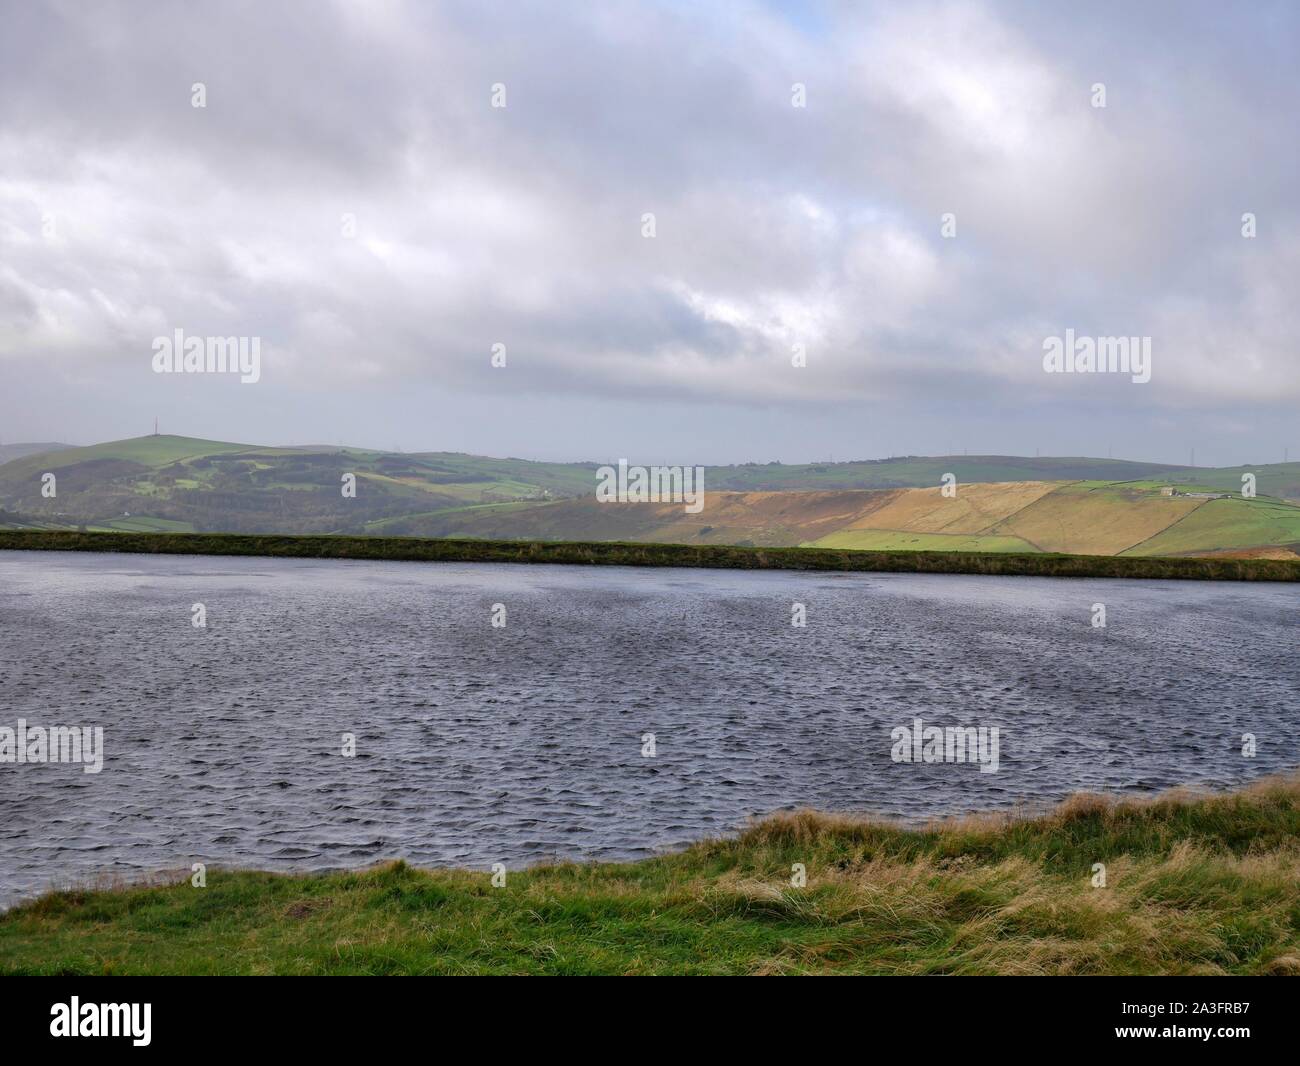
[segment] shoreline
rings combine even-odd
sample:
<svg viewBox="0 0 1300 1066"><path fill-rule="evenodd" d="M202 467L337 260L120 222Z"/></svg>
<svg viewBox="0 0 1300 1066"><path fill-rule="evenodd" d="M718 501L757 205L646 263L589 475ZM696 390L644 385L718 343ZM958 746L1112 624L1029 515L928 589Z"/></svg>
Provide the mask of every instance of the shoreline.
<svg viewBox="0 0 1300 1066"><path fill-rule="evenodd" d="M210 868L200 889L183 870L175 882L53 892L0 913L0 974L326 974L541 973L640 974L1300 974L1300 771L1219 793L1175 790L1150 797L1075 794L1045 815L974 814L908 830L877 819L800 810L759 819L732 837L703 840L681 851L632 862L555 863L507 871L498 886L491 871L411 867L401 860L350 872L283 874Z"/></svg>
<svg viewBox="0 0 1300 1066"><path fill-rule="evenodd" d="M55 530L0 530L0 550L74 551L149 554L209 555L442 562L492 562L802 571L936 573L1019 576L1300 582L1300 561L1255 558L1086 556L1049 553L901 552L818 548L569 541L518 541L318 535L86 532Z"/></svg>

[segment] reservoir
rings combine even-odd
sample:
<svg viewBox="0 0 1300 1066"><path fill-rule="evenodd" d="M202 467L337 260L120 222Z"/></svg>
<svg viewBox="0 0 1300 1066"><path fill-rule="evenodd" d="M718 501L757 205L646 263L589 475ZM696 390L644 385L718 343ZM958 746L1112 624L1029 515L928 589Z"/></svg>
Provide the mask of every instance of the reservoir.
<svg viewBox="0 0 1300 1066"><path fill-rule="evenodd" d="M1001 809L1037 810L1079 789L1148 793L1182 784L1224 789L1300 765L1300 613L1294 584L347 561L0 551L0 726L103 728L102 770L53 761L0 762L0 906L52 887L205 865L291 870L357 867L399 856L414 864L512 868L553 859L635 859L736 830L752 816L795 807L867 812L915 823L931 817ZM971 762L895 761L890 732L918 721L940 727L998 728L997 772Z"/></svg>

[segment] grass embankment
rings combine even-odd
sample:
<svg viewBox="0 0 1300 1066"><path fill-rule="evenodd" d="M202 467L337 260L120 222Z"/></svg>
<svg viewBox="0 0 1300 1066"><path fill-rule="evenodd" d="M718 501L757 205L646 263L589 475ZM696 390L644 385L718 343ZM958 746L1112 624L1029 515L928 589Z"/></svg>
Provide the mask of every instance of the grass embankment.
<svg viewBox="0 0 1300 1066"><path fill-rule="evenodd" d="M610 542L562 542L335 536L98 532L35 530L0 530L0 549L61 550L177 554L238 555L386 560L546 563L760 569L921 572L1035 576L1300 581L1300 561L1251 559L1097 556L979 552L855 551L834 549Z"/></svg>
<svg viewBox="0 0 1300 1066"><path fill-rule="evenodd" d="M415 869L399 862L357 873L293 876L209 870L207 886L167 885L51 894L0 916L0 974L820 974L1300 974L1300 777L1264 781L1240 793L1200 798L1172 795L1145 802L1079 796L1036 819L973 818L915 831L853 818L801 812L769 817L734 839L702 843L678 854L630 864L562 864L509 873L504 887L493 888L487 872ZM791 887L791 869L798 862L806 866L806 887ZM1106 887L1093 887L1094 863L1106 864Z"/></svg>

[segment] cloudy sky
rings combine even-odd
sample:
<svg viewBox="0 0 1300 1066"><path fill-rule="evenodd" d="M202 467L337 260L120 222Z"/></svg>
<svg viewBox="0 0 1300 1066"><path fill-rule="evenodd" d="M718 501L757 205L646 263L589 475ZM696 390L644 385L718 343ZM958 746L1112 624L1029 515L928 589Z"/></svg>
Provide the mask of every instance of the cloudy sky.
<svg viewBox="0 0 1300 1066"><path fill-rule="evenodd" d="M950 453L1085 454L1222 465L1300 457L1299 7L1289 3L811 3L403 3L398 0L0 3L0 440L91 442L163 431L260 443L332 443L550 458L716 463ZM260 337L261 381L153 372L153 340L181 328L185 334ZM1078 335L1151 337L1152 379L1043 372L1043 341L1070 328Z"/></svg>

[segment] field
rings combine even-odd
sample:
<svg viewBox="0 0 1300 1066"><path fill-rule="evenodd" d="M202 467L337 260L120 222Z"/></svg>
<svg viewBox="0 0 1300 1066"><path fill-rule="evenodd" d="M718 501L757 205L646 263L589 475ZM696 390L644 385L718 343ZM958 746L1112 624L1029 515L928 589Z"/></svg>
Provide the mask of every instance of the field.
<svg viewBox="0 0 1300 1066"><path fill-rule="evenodd" d="M1059 482L1012 482L960 484L953 487L954 495L944 496L940 486L898 492L888 503L851 523L847 529L869 528L939 534L976 534L984 532L1059 488Z"/></svg>
<svg viewBox="0 0 1300 1066"><path fill-rule="evenodd" d="M1107 484L1082 483L1060 487L1028 507L991 527L991 532L1021 537L1041 550L1111 555L1118 553L1142 541L1183 518L1203 504L1202 500L1185 497L1163 497L1155 492Z"/></svg>
<svg viewBox="0 0 1300 1066"><path fill-rule="evenodd" d="M969 534L936 534L877 529L850 529L830 534L820 539L811 546L827 548L880 551L927 551L976 552L1034 552L1036 548L1018 537Z"/></svg>
<svg viewBox="0 0 1300 1066"><path fill-rule="evenodd" d="M194 532L190 524L164 519L145 517L124 517L105 522L103 529L111 531L134 532Z"/></svg>
<svg viewBox="0 0 1300 1066"><path fill-rule="evenodd" d="M1209 500L1183 519L1129 549L1127 555L1175 555L1203 550L1201 546L1212 540L1221 549L1246 549L1263 545L1293 544L1297 539L1296 507L1274 500L1257 499L1249 501L1234 499Z"/></svg>
<svg viewBox="0 0 1300 1066"><path fill-rule="evenodd" d="M763 819L733 839L702 842L682 852L632 864L559 864L507 872L504 886L494 888L486 871L416 869L399 862L360 872L293 876L209 869L205 888L192 886L188 868L147 886L88 889L50 894L0 915L0 974L849 974L1282 975L1300 972L1300 779L1265 781L1239 793L1210 797L1172 795L1142 802L1080 795L1038 818L976 817L914 831L858 817L792 812ZM791 883L797 863L806 871L806 885ZM1097 863L1105 865L1105 885L1095 884Z"/></svg>

